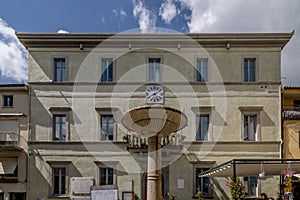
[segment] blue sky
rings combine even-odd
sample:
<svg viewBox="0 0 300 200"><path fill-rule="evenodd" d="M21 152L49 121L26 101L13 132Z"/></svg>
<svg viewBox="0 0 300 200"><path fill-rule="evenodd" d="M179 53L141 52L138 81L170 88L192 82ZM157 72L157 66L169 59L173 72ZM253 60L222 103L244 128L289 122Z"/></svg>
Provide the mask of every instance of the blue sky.
<svg viewBox="0 0 300 200"><path fill-rule="evenodd" d="M118 33L138 28L143 32L149 27L157 27L169 29L184 33L235 32L287 32L296 31L295 35L291 41L284 49L282 55L282 71L283 81L285 85L300 85L300 55L300 0L290 0L286 1L278 0L162 0L47 0L10 0L1 2L0 13L0 83L13 83L26 82L27 78L27 52L18 41L14 34L15 31L22 32L54 33L58 32L85 33Z"/></svg>

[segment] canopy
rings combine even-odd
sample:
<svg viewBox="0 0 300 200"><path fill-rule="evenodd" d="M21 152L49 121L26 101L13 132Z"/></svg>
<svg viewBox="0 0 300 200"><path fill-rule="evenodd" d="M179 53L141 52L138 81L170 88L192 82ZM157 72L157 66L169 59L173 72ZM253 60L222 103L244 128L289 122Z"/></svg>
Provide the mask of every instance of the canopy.
<svg viewBox="0 0 300 200"><path fill-rule="evenodd" d="M300 173L300 159L256 159L244 159L238 160L234 159L232 160L215 167L200 174L199 173L199 177L219 177L242 176L259 176L263 171L265 176L282 175L282 170L287 169L294 169L296 174Z"/></svg>

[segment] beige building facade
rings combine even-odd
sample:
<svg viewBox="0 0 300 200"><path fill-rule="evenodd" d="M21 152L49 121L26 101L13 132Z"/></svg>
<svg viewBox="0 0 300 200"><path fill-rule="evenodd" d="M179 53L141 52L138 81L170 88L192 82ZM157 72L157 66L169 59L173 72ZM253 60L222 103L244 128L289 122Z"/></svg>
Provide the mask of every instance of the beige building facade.
<svg viewBox="0 0 300 200"><path fill-rule="evenodd" d="M0 164L0 199L7 200L25 200L27 195L27 175L28 153L28 123L29 109L28 86L23 84L2 84L0 87L0 101L1 105L0 110Z"/></svg>
<svg viewBox="0 0 300 200"><path fill-rule="evenodd" d="M230 199L229 188L225 187L229 177L214 178L198 177L199 173L232 159L281 159L281 112L280 65L281 51L294 33L212 34L127 34L121 35L99 34L34 34L18 33L17 36L29 52L30 117L31 121L29 146L28 199L89 199L91 186L103 188L117 188L119 199L124 199L133 192L141 199L145 199L147 191L146 179L147 175L147 140L124 128L121 122L123 114L131 109L142 106L167 106L181 111L187 116L188 124L185 128L169 137L162 139L162 189L165 200L174 194L180 199L192 199L200 190L204 197L216 199ZM259 196L258 191L275 198L279 190L279 177L265 176L259 189L257 176L242 177L249 197Z"/></svg>

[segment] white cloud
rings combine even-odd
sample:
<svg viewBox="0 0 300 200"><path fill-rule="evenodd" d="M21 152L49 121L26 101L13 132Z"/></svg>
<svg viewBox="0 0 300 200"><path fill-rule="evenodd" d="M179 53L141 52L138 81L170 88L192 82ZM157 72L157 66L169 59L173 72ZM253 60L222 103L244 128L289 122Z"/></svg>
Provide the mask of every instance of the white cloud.
<svg viewBox="0 0 300 200"><path fill-rule="evenodd" d="M156 23L156 17L151 11L146 8L141 0L133 0L133 13L134 17L138 19L139 24L139 28L140 28L142 32L147 32L147 29L150 27L155 27Z"/></svg>
<svg viewBox="0 0 300 200"><path fill-rule="evenodd" d="M58 33L69 33L69 31L61 29L56 32Z"/></svg>
<svg viewBox="0 0 300 200"><path fill-rule="evenodd" d="M282 55L282 76L286 77L287 79L283 81L285 85L296 85L300 86L300 81L299 77L300 71L300 49L299 45L300 41L300 0L289 0L288 2L280 0L274 0L270 1L266 0L208 0L204 1L194 0L179 0L183 5L186 8L190 9L191 13L190 19L187 23L190 32L272 32L290 32L293 30L297 31L293 38L284 49Z"/></svg>
<svg viewBox="0 0 300 200"><path fill-rule="evenodd" d="M126 11L123 10L123 8L118 8L120 9L114 9L112 10L115 17L119 17L120 15L121 20L124 20L125 17L127 17L127 15Z"/></svg>
<svg viewBox="0 0 300 200"><path fill-rule="evenodd" d="M26 82L28 78L27 71L27 64L28 56L27 51L19 41L16 36L15 34L15 30L13 28L9 27L7 23L2 19L0 17L0 67L1 75L2 77L11 79L16 81L17 82L22 83Z"/></svg>
<svg viewBox="0 0 300 200"><path fill-rule="evenodd" d="M159 14L162 18L162 19L166 24L170 24L170 23L174 17L178 14L176 6L173 1L174 0L165 0L161 5L159 9Z"/></svg>

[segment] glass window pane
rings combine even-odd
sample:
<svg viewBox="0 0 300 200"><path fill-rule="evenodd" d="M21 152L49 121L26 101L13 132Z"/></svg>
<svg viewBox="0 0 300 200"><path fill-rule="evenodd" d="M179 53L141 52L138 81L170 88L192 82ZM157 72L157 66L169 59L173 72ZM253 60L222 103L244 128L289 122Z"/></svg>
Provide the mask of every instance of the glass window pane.
<svg viewBox="0 0 300 200"><path fill-rule="evenodd" d="M197 117L197 131L196 140L199 141L204 140L208 140L208 136L209 120L209 115L201 115Z"/></svg>
<svg viewBox="0 0 300 200"><path fill-rule="evenodd" d="M161 78L161 73L160 60L158 57L157 59L151 58L150 60L149 58L148 69L148 81L151 82L159 82Z"/></svg>
<svg viewBox="0 0 300 200"><path fill-rule="evenodd" d="M208 60L206 59L199 59L201 60L197 60L197 68L196 77L196 81L201 82L206 82L208 79Z"/></svg>
<svg viewBox="0 0 300 200"><path fill-rule="evenodd" d="M245 60L244 63L244 81L247 82L249 81L248 76L248 60Z"/></svg>
<svg viewBox="0 0 300 200"><path fill-rule="evenodd" d="M67 128L66 125L66 115L54 115L53 117L54 125L53 140L56 140L65 141L66 137Z"/></svg>
<svg viewBox="0 0 300 200"><path fill-rule="evenodd" d="M65 188L66 174L66 169L64 168L53 168L53 191L55 195L60 195L65 194L66 190Z"/></svg>
<svg viewBox="0 0 300 200"><path fill-rule="evenodd" d="M113 80L113 64L112 60L102 60L101 73L101 82L112 82Z"/></svg>
<svg viewBox="0 0 300 200"><path fill-rule="evenodd" d="M65 58L55 58L54 61L55 77L54 76L55 80L55 81L62 82L62 81L66 81L66 65Z"/></svg>
<svg viewBox="0 0 300 200"><path fill-rule="evenodd" d="M113 140L114 123L114 120L112 115L102 115L101 118L101 128L102 134L101 139L104 140Z"/></svg>
<svg viewBox="0 0 300 200"><path fill-rule="evenodd" d="M250 66L250 70L249 68L250 74L249 80L251 81L255 81L255 59L252 59L249 61L250 65L249 63Z"/></svg>

